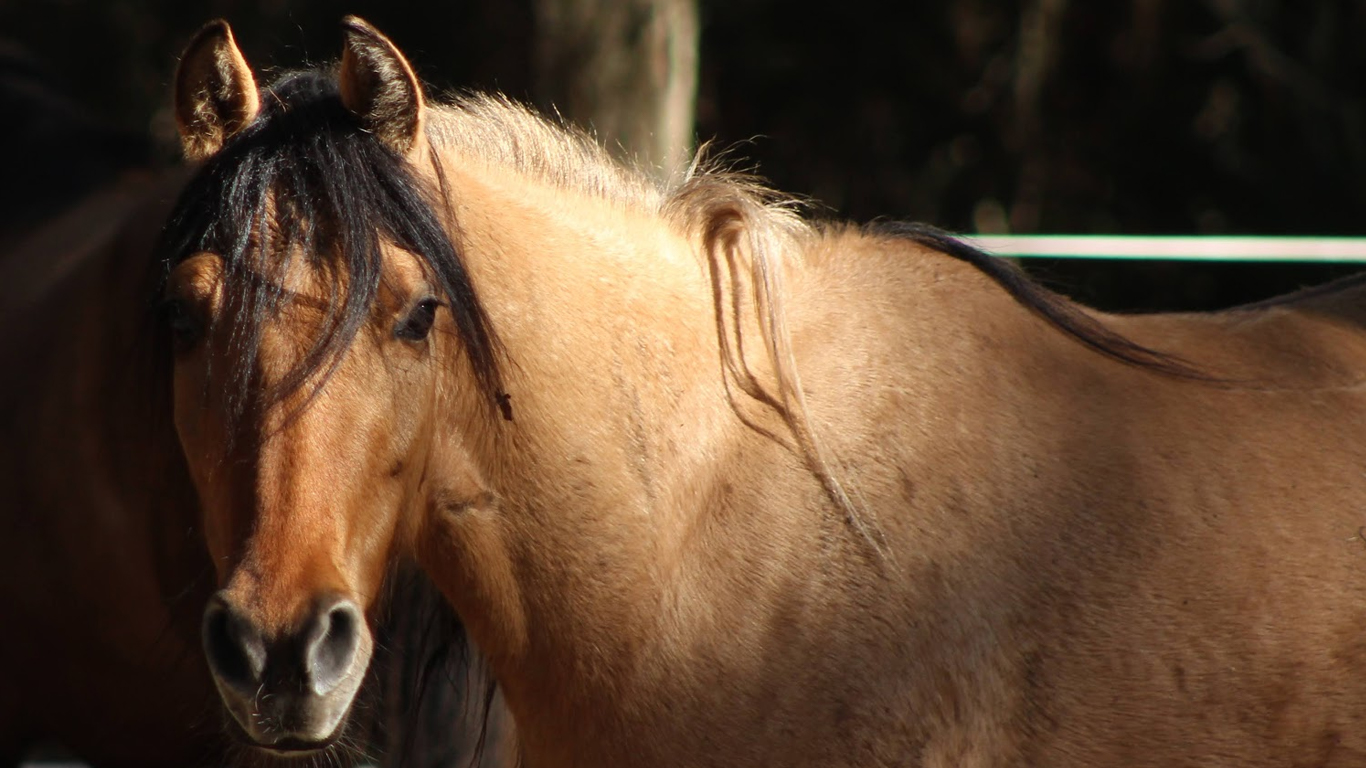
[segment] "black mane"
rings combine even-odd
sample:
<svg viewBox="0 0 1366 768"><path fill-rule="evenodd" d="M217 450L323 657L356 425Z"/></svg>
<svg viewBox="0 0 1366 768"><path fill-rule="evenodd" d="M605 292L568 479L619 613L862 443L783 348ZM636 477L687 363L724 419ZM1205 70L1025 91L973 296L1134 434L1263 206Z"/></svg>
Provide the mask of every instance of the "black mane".
<svg viewBox="0 0 1366 768"><path fill-rule="evenodd" d="M868 227L871 233L911 240L969 264L982 272L1014 299L1060 331L1100 354L1130 365L1181 378L1209 381L1213 380L1187 362L1173 355L1146 347L1107 327L1074 303L1040 285L1012 263L981 250L942 230L925 224L900 222L879 222Z"/></svg>
<svg viewBox="0 0 1366 768"><path fill-rule="evenodd" d="M420 258L453 317L466 355L490 404L497 403L501 388L496 338L459 255L437 212L446 191L421 182L406 161L368 133L342 103L334 74L325 70L288 73L261 93L261 114L199 168L182 192L163 231L157 254L163 284L175 264L201 250L220 254L224 261L225 294L236 297L235 339L248 360L256 358L263 328L280 307L280 279L296 253L329 278L333 292L326 330L268 399L277 400L309 381L324 382L369 316L382 276L381 241L387 240ZM232 411L242 414L249 371L233 371Z"/></svg>

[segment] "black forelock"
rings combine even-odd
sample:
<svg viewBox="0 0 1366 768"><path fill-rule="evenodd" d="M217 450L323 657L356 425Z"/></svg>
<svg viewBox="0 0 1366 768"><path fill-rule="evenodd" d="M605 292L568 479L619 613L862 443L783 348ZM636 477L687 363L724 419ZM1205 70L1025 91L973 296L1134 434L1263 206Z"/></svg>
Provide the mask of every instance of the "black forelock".
<svg viewBox="0 0 1366 768"><path fill-rule="evenodd" d="M332 292L324 333L267 399L279 399L309 381L324 382L368 318L382 279L381 243L387 241L415 255L426 267L454 318L463 348L488 403L496 403L500 395L497 341L452 239L436 213L445 193L422 181L405 160L363 129L356 117L344 107L333 72L318 70L286 74L262 92L260 116L232 138L196 172L182 192L163 231L157 257L164 279L175 265L194 253L207 251L222 255L226 295L235 297L234 342L249 361L256 358L264 325L276 316L280 303L279 287L290 259L304 258L331 282ZM234 371L230 401L237 416L245 405L250 370Z"/></svg>

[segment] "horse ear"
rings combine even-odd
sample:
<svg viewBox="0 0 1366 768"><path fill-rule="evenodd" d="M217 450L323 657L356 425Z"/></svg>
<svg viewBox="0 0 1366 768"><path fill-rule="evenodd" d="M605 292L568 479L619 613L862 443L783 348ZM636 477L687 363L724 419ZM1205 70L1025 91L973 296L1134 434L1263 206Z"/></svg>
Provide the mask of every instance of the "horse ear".
<svg viewBox="0 0 1366 768"><path fill-rule="evenodd" d="M400 155L407 155L420 138L424 109L424 100L421 87L410 65L392 42L368 23L354 16L343 19L345 38L339 81L342 103L361 120L363 127Z"/></svg>
<svg viewBox="0 0 1366 768"><path fill-rule="evenodd" d="M174 91L174 110L185 157L192 162L204 160L220 150L227 139L251 123L259 113L259 95L252 73L236 44L228 24L221 19L208 23L189 44L176 72Z"/></svg>

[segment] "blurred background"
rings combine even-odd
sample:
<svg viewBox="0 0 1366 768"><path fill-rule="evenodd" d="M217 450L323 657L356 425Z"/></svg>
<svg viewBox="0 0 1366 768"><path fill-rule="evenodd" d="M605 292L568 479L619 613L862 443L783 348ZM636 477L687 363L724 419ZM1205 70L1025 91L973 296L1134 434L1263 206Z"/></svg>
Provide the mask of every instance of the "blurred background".
<svg viewBox="0 0 1366 768"><path fill-rule="evenodd" d="M142 1L0 0L0 161L11 179L30 173L34 182L7 207L38 206L44 185L60 185L62 163L173 162L175 152L167 105L171 72L185 42L206 19L225 16L257 71L330 61L338 54L340 16L356 12L390 35L434 89L496 89L593 127L612 148L662 170L674 166L701 140L711 140L784 191L811 199L817 216L921 220L964 233L1366 235L1366 4L1357 0L897 0L463 0L459 2L276 0ZM1255 299L1350 272L1350 266L1042 261L1027 265L1053 287L1102 307L1129 310L1215 308ZM53 99L38 81L70 95L62 121L25 121L34 98Z"/></svg>

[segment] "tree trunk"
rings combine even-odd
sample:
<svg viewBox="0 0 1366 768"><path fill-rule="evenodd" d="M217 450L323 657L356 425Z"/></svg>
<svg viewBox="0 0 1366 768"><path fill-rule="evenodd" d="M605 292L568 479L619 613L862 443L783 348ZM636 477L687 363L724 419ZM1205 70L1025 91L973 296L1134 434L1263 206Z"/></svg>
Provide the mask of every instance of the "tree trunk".
<svg viewBox="0 0 1366 768"><path fill-rule="evenodd" d="M568 121L593 131L613 152L661 178L670 178L685 169L693 148L699 26L696 0L535 0L536 43L535 62L537 98L544 109L557 112Z"/></svg>

